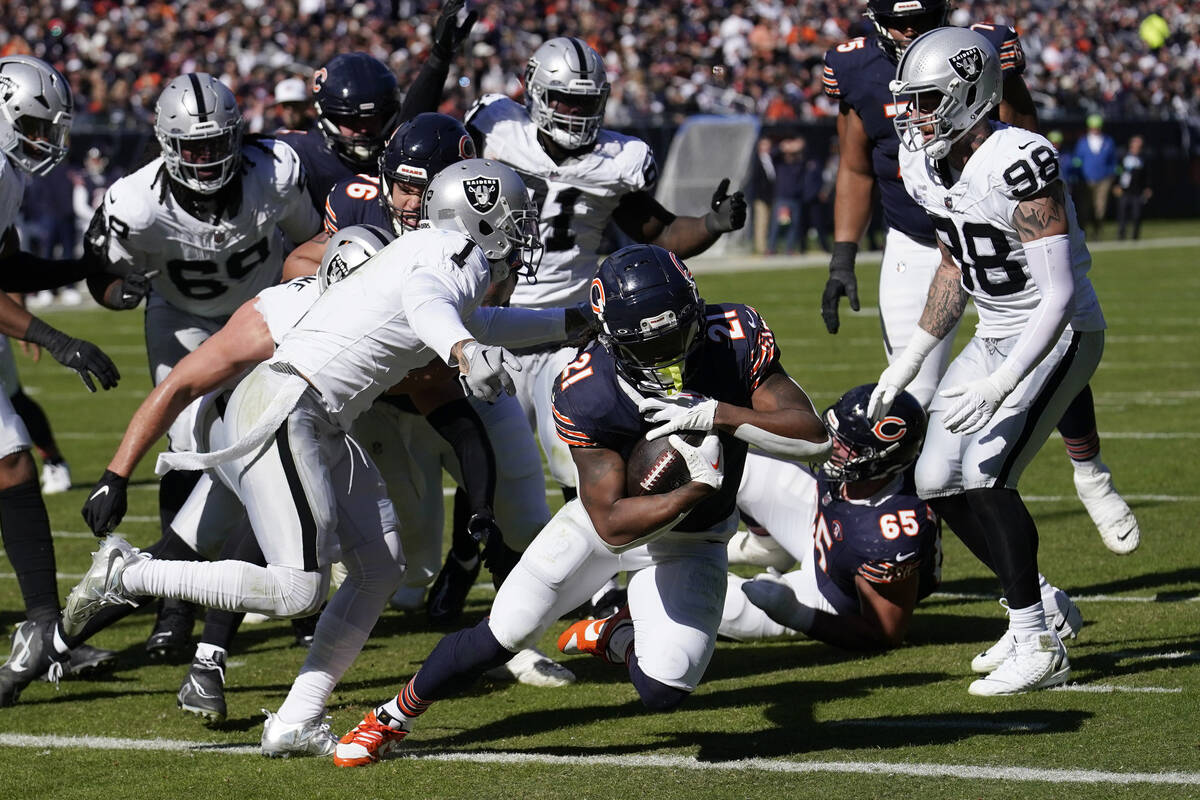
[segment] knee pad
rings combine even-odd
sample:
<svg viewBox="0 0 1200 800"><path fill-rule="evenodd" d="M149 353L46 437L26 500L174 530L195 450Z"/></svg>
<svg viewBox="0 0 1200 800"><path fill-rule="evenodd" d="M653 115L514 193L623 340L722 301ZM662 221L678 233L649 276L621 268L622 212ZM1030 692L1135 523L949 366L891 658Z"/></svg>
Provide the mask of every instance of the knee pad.
<svg viewBox="0 0 1200 800"><path fill-rule="evenodd" d="M329 577L328 570L317 572L308 572L290 567L269 564L266 568L269 591L273 598L277 616L284 618L303 617L312 615L320 608L328 592Z"/></svg>
<svg viewBox="0 0 1200 800"><path fill-rule="evenodd" d="M631 680L637 690L641 701L644 707L651 711L660 712L671 711L680 705L689 695L689 691L664 684L644 674L638 665L637 658L633 656L628 666Z"/></svg>

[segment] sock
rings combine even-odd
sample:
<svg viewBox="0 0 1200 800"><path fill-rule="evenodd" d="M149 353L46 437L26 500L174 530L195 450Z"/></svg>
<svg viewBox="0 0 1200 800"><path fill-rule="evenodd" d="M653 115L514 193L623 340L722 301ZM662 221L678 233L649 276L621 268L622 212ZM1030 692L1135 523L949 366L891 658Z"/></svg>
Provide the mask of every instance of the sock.
<svg viewBox="0 0 1200 800"><path fill-rule="evenodd" d="M1099 459L1100 441L1096 422L1093 396L1089 384L1074 398L1063 414L1057 425L1058 430L1062 436L1069 456L1074 462L1086 462Z"/></svg>
<svg viewBox="0 0 1200 800"><path fill-rule="evenodd" d="M418 672L411 680L413 696L426 703L438 700L466 689L481 675L488 670L508 662L517 653L504 648L492 634L486 618L473 627L461 630L443 637L433 649Z"/></svg>
<svg viewBox="0 0 1200 800"><path fill-rule="evenodd" d="M244 618L244 613L219 609L208 609L205 615L201 641L229 650ZM240 527L233 531L222 547L218 558L240 561L265 567L266 560L251 528Z"/></svg>
<svg viewBox="0 0 1200 800"><path fill-rule="evenodd" d="M1009 629L1015 634L1036 634L1047 630L1043 605L1040 601L1030 606L1018 609L1009 608Z"/></svg>
<svg viewBox="0 0 1200 800"><path fill-rule="evenodd" d="M195 657L199 658L216 659L218 656L223 660L227 654L227 650L223 647L202 641L196 645Z"/></svg>
<svg viewBox="0 0 1200 800"><path fill-rule="evenodd" d="M161 530L166 531L170 530L170 525L202 475L202 471L189 471L173 470L162 477L159 489L159 506Z"/></svg>
<svg viewBox="0 0 1200 800"><path fill-rule="evenodd" d="M54 627L52 642L55 651L58 655L63 656L68 654L71 648L66 639L65 634L62 628L61 619Z"/></svg>
<svg viewBox="0 0 1200 800"><path fill-rule="evenodd" d="M37 480L33 479L0 491L0 533L6 553L18 580L28 619L37 622L47 622L59 618L59 607L55 557L48 516Z"/></svg>
<svg viewBox="0 0 1200 800"><path fill-rule="evenodd" d="M635 631L633 625L623 625L614 631L608 642L608 655L613 662L625 663L632 654L630 652L634 645Z"/></svg>
<svg viewBox="0 0 1200 800"><path fill-rule="evenodd" d="M414 692L412 687L413 679L410 679L398 695L376 708L376 714L381 723L398 730L411 730L412 722L427 710L431 703L420 699Z"/></svg>

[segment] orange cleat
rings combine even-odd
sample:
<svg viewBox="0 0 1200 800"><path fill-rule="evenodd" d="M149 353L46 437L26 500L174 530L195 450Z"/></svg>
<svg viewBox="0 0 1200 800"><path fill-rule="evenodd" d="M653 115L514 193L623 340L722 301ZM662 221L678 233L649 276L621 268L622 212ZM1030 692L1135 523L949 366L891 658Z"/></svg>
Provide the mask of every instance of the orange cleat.
<svg viewBox="0 0 1200 800"><path fill-rule="evenodd" d="M609 645L613 635L617 630L632 623L629 606L625 605L612 616L598 620L581 620L568 627L557 640L557 645L560 651L569 655L581 653L591 654L611 664L624 664L624 653L611 653Z"/></svg>
<svg viewBox="0 0 1200 800"><path fill-rule="evenodd" d="M343 767L365 766L377 762L410 732L407 727L399 729L393 728L379 720L374 709L358 724L338 741L334 754L334 764Z"/></svg>

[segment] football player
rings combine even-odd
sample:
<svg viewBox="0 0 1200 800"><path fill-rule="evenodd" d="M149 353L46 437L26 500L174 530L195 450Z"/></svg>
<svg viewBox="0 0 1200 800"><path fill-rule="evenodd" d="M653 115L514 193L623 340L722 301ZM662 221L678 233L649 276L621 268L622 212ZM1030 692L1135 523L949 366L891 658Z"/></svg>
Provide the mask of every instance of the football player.
<svg viewBox="0 0 1200 800"><path fill-rule="evenodd" d="M954 330L970 295L980 315L974 337L947 369L930 406L929 432L915 470L917 492L1001 580L1009 611L1009 630L990 651L999 662L993 671L970 685L970 693L984 696L1020 693L1065 682L1071 670L1059 633L1048 629L1037 580L1037 529L1016 488L1020 474L1039 449L1068 404L1087 384L1102 356L1105 322L1088 275L1091 261L1051 143L1038 134L987 119L1002 97L1001 59L985 36L967 29L939 28L919 36L904 52L891 86L896 102L907 104L893 121L901 143L900 166L906 190L929 214L942 256L922 316L907 345L881 374L867 411L874 422L883 420L896 394L912 382L930 353Z"/></svg>
<svg viewBox="0 0 1200 800"><path fill-rule="evenodd" d="M159 384L176 363L222 326L242 303L279 281L287 240L303 242L320 230L320 218L308 199L304 170L292 147L269 138L243 142L244 120L233 92L210 74L193 72L170 80L157 100L155 134L163 153L147 165L113 183L89 225L87 245L104 270L88 279L95 299L113 309L134 308L148 294L145 329L152 380ZM181 652L191 636L192 611L178 603L165 606L146 645L155 657ZM159 498L163 532L169 539L169 524L199 478L197 473L180 471L163 477ZM194 449L190 437L193 420L185 414L167 433L171 449Z"/></svg>
<svg viewBox="0 0 1200 800"><path fill-rule="evenodd" d="M66 668L76 672L112 663L115 653L79 648L69 667L64 664L68 651L61 627L54 551L50 527L33 460L29 433L5 392L0 392L0 532L7 557L12 563L24 601L26 618L14 631L10 656L0 668L0 708L15 703L25 686L48 671L55 680ZM31 291L81 279L82 273L48 278L42 268L46 261L18 251L15 222L29 175L46 175L66 156L74 102L68 81L49 64L27 55L0 57L0 259L7 268L2 282L5 291ZM93 376L106 390L116 385L120 373L100 348L54 329L0 292L0 336L10 336L42 346L59 362L79 372L88 390L95 391ZM38 280L40 285L19 285L13 281ZM11 363L11 350L3 349Z"/></svg>
<svg viewBox="0 0 1200 800"><path fill-rule="evenodd" d="M734 498L748 444L790 457L821 458L830 448L829 436L806 395L784 371L771 330L752 308L737 303L705 305L685 264L674 254L653 245L632 245L606 258L591 283L591 308L601 332L560 375L554 390L554 416L580 472L579 497L566 503L533 542L499 590L488 619L442 639L397 696L369 712L337 745L335 763L343 767L368 765L406 735L430 703L461 690L486 669L504 662L621 570L630 572L627 606L610 618L575 622L558 640L564 653L588 652L625 667L646 708L663 711L675 708L698 685L713 651L725 593L725 542L737 524ZM642 436L666 437L685 459L691 481L670 492L639 496L626 496L626 458ZM675 434L679 431L703 431L703 442L694 447ZM680 381L687 394L670 394Z"/></svg>
<svg viewBox="0 0 1200 800"><path fill-rule="evenodd" d="M86 575L67 600L66 628L77 631L103 607L142 595L173 596L214 607L286 617L311 615L320 605L328 589L330 563L339 558L346 563L356 589L336 594L321 614L307 661L279 712L269 717L262 736L265 755L331 754L334 741L322 719L329 692L357 654L403 571L403 558L390 504L374 464L347 433L355 418L384 390L427 364L434 354L459 368L464 386L475 395L491 399L510 386L507 350L475 339L524 344L565 338L568 324L582 324L573 312L478 307L491 283L505 279L510 269L535 271L538 249L535 212L517 173L495 162L467 161L443 171L429 186L423 207L432 225L396 241L324 293L275 348L267 335L262 350L236 367L246 367L265 357L234 389L207 453L167 453L159 468L215 468L242 499L267 564L265 568L234 561L170 562L141 558L120 536L107 536ZM126 479L145 445L130 453L122 447L99 486ZM155 429L145 438L151 442L172 417L156 404L171 392L156 390L142 406ZM111 529L121 515L105 511L90 522L99 534ZM181 377L183 401L194 400L194 388Z"/></svg>
<svg viewBox="0 0 1200 800"><path fill-rule="evenodd" d="M603 59L587 43L577 38L557 37L544 42L528 61L525 77L525 106L497 93L482 97L467 115L466 124L475 139L480 155L507 163L522 175L541 209L541 235L546 249L536 283L523 282L515 288L511 302L515 306L542 308L586 302L605 228L612 222L635 242L656 244L684 258L703 252L724 233L743 227L747 209L742 193L727 194L728 180L721 183L712 199L712 211L701 217L676 217L652 198L658 170L650 148L642 140L601 128L610 88ZM540 441L554 479L563 487L575 487L575 467L569 452L558 437L551 408L551 390L563 368L575 357L575 347L519 354L524 369L516 376L518 397Z"/></svg>
<svg viewBox="0 0 1200 800"><path fill-rule="evenodd" d="M826 52L823 81L825 94L841 103L837 126L841 157L837 177L834 213L835 241L829 276L822 298L822 315L830 334L839 331L839 298L847 296L852 309L859 310L854 263L858 245L871 216L872 188L878 184L888 233L880 272L879 303L885 350L890 364L904 348L917 324L932 277L941 262L934 231L919 205L913 202L902 186L897 159L899 144L891 121L904 109L887 89L898 61L915 36L946 24L948 0L867 0L867 15L875 25L876 35L852 39ZM1087 386L1069 407L1058 425L1073 465L1076 490L1108 549L1127 554L1138 546L1140 535L1135 516L1113 486L1111 473L1101 460L1091 391ZM1001 121L1030 130L1037 130L1036 110L1023 79L1025 57L1016 31L1008 26L978 23L970 27L989 41L1000 57L1003 90L997 113ZM953 338L951 333L928 359L909 389L926 408L949 360Z"/></svg>

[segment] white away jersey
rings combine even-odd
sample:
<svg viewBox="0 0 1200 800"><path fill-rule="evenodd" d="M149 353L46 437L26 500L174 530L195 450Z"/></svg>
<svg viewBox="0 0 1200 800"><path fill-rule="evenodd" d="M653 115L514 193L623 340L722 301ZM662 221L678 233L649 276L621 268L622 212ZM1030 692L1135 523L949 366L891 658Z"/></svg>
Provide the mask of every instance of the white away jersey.
<svg viewBox="0 0 1200 800"><path fill-rule="evenodd" d="M545 249L534 285L522 280L514 290L511 305L538 308L572 305L587 300L588 288L600 262L597 253L610 218L624 195L643 190L652 191L658 173L650 148L641 140L601 128L594 149L556 165L537 140L538 131L525 107L504 96L492 93L481 98L466 116L466 124L476 138L482 138L481 157L495 159L513 168L524 180L540 210L540 232Z"/></svg>
<svg viewBox="0 0 1200 800"><path fill-rule="evenodd" d="M0 235L7 232L9 228L16 224L20 208L28 182L28 177L24 172L16 168L5 155L0 154Z"/></svg>
<svg viewBox="0 0 1200 800"><path fill-rule="evenodd" d="M327 289L279 343L272 361L289 363L320 391L335 421L344 429L383 391L401 380L406 374L440 356L449 363L451 345L468 338L513 346L559 340L564 336L562 311L529 311L478 307L490 283L490 269L481 249L461 233L424 227L398 238L348 276Z"/></svg>
<svg viewBox="0 0 1200 800"><path fill-rule="evenodd" d="M974 300L979 318L975 335L986 338L1003 338L1021 333L1042 297L1028 270L1024 249L1012 221L1018 202L1060 179L1058 156L1050 142L1036 133L994 122L997 128L968 160L958 181L946 187L933 161L901 146L899 156L900 170L907 192L928 212L938 237L960 265L963 285ZM1070 247L1075 282L1069 326L1076 331L1102 330L1105 325L1096 294L1087 275L1092 262L1068 194L1064 199L1068 216Z"/></svg>
<svg viewBox="0 0 1200 800"><path fill-rule="evenodd" d="M269 287L258 293L255 308L264 319L276 345L280 343L283 337L309 310L320 294L316 275L308 275L295 278L285 283Z"/></svg>
<svg viewBox="0 0 1200 800"><path fill-rule="evenodd" d="M306 241L320 230L320 218L308 197L303 170L297 155L287 144L273 140L260 140L261 148L251 143L243 147L242 199L234 214L224 214L216 224L193 217L163 185L167 179L160 157L136 172L115 182L104 196L102 228L94 222L91 233L99 237L99 252L119 273L159 270L151 288L172 306L205 317L226 317L264 288L278 282L287 244L285 236L293 242Z"/></svg>

